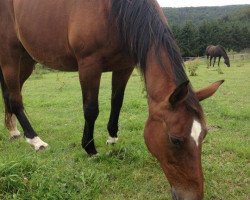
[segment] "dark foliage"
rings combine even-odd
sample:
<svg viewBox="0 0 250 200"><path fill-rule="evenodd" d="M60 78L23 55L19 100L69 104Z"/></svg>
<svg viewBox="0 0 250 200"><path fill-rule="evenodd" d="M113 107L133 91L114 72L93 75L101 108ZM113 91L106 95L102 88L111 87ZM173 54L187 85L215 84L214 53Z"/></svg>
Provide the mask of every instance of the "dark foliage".
<svg viewBox="0 0 250 200"><path fill-rule="evenodd" d="M171 25L178 44L181 50L182 56L186 57L193 56L200 56L204 55L205 50L208 45L213 44L215 45L220 44L228 50L232 50L238 52L242 50L250 47L250 5L246 5L242 6L234 6L212 7L184 8L162 8L167 16L169 21Z"/></svg>
<svg viewBox="0 0 250 200"><path fill-rule="evenodd" d="M245 23L249 19L250 15L249 11L250 7L250 5L233 5L231 6L209 7L196 7L174 8L163 8L163 12L168 18L170 25L177 24L181 26L185 25L188 21L192 21L195 25L200 25L205 21L221 20L222 19L226 20L231 21L231 18L237 19L237 20L242 22L243 19ZM250 23L249 20L248 23Z"/></svg>

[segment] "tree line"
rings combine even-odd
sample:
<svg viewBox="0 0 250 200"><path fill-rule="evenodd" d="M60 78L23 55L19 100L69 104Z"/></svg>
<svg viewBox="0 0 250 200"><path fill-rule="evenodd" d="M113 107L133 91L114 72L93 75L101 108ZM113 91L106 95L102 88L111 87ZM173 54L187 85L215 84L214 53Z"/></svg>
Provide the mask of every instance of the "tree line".
<svg viewBox="0 0 250 200"><path fill-rule="evenodd" d="M250 20L250 7L242 9L237 12L231 13L231 15L225 15L219 19L212 19L210 16L210 20L203 20L197 23L197 18L195 22L189 20L184 23L180 24L174 21L170 21L170 25L181 51L183 57L203 56L205 51L206 47L211 44L215 45L219 44L223 46L230 51L234 51L238 52L244 49L250 48L250 28L249 24Z"/></svg>

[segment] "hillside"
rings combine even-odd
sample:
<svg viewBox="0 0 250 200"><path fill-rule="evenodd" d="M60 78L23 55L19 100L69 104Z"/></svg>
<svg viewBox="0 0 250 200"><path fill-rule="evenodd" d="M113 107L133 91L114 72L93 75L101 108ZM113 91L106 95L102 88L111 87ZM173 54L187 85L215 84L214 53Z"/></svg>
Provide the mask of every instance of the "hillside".
<svg viewBox="0 0 250 200"><path fill-rule="evenodd" d="M237 20L242 21L242 19L245 23L247 20L249 25L250 17L250 5L234 5L232 6L210 7L196 7L174 8L163 8L164 13L167 17L170 25L176 25L174 24L182 25L186 24L186 22L190 21L195 24L198 25L205 21L218 20L224 19L225 20Z"/></svg>
<svg viewBox="0 0 250 200"><path fill-rule="evenodd" d="M236 5L232 6L212 7L196 7L174 8L163 8L163 10L168 19L169 24L172 29L178 44L184 57L196 56L200 56L204 55L205 50L208 45L213 44L219 44L223 46L228 50L239 52L242 50L250 48L250 4L248 5Z"/></svg>

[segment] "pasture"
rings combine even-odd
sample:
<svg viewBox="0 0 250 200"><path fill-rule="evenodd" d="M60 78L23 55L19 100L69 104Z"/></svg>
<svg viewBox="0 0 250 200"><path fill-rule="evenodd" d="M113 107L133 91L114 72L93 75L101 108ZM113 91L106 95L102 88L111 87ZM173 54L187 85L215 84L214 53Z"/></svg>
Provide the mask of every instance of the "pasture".
<svg viewBox="0 0 250 200"><path fill-rule="evenodd" d="M99 101L100 113L95 125L95 140L99 156L93 158L88 156L81 147L80 143L82 135L83 121L81 92L77 73L68 73L43 70L39 68L35 70L33 74L26 83L23 92L24 103L29 119L41 138L51 146L44 151L35 152L22 137L18 140L10 141L7 131L1 122L0 129L0 199L62 199L107 200L140 199L158 200L171 199L169 192L170 187L157 161L148 152L144 143L143 134L144 124L147 117L147 106L146 95L140 73L135 70L127 86L124 102L120 117L119 140L115 146L109 146L105 144L108 134L106 127L108 120L110 108L110 98L111 92L110 85L111 73L103 73L100 90ZM250 80L250 58L232 60L230 69L221 62L221 68L224 73L220 74L213 68L207 69L205 60L200 60L197 72L198 76L191 76L190 79L194 87L198 89L220 79L226 80L215 95L202 103L206 116L209 132L204 142L202 160L205 179L205 200L241 200L250 199L250 166L249 162L250 150ZM0 100L0 121L3 121L3 102Z"/></svg>

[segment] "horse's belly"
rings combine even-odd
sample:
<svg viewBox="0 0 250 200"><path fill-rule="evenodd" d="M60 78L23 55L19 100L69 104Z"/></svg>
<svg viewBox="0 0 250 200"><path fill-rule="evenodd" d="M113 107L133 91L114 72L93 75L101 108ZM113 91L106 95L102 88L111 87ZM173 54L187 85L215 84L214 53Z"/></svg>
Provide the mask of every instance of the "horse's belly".
<svg viewBox="0 0 250 200"><path fill-rule="evenodd" d="M20 41L23 45L28 54L36 61L50 68L63 71L77 71L78 69L78 64L76 58L66 51L65 52L61 51L58 51L57 48L49 48L44 49L40 47L42 46L36 45L32 45L32 47L30 47L28 42L24 39L20 39Z"/></svg>
<svg viewBox="0 0 250 200"><path fill-rule="evenodd" d="M66 56L62 56L57 58L53 58L53 60L43 59L45 60L38 60L41 58L35 58L31 55L33 58L33 59L49 68L62 71L78 71L78 66L77 62L75 58Z"/></svg>

